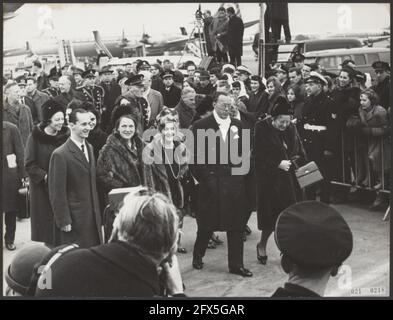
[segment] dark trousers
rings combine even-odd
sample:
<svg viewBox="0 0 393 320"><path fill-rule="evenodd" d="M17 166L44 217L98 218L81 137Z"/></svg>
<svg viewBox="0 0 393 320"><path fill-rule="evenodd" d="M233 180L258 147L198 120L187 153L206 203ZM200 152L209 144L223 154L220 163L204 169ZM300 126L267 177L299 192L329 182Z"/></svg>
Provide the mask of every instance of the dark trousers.
<svg viewBox="0 0 393 320"><path fill-rule="evenodd" d="M243 267L243 244L242 236L243 230L227 231L228 255L228 267L232 269L233 268L238 268ZM193 255L194 259L201 259L204 257L208 244L210 238L213 230L205 230L198 228L196 241L195 242Z"/></svg>
<svg viewBox="0 0 393 320"><path fill-rule="evenodd" d="M16 211L12 211L10 212L5 212L5 230L4 241L7 245L8 244L14 243L15 238L16 226L17 213Z"/></svg>
<svg viewBox="0 0 393 320"><path fill-rule="evenodd" d="M215 54L217 62L223 62L227 63L228 61L228 56L226 52L223 52L217 47L216 53Z"/></svg>
<svg viewBox="0 0 393 320"><path fill-rule="evenodd" d="M275 41L276 42L281 39L281 26L283 26L285 38L286 43L291 41L291 35L289 26L289 22L288 20L280 19L272 19L271 24L272 29L273 37Z"/></svg>
<svg viewBox="0 0 393 320"><path fill-rule="evenodd" d="M230 60L230 64L235 65L233 66L237 67L241 65L241 56L240 54L234 53L230 51L229 52Z"/></svg>

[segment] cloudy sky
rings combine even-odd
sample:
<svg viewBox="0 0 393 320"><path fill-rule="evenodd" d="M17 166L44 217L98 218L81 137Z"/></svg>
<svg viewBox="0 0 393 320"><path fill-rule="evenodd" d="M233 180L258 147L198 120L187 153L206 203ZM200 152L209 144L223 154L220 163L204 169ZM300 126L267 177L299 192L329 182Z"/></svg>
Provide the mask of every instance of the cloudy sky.
<svg viewBox="0 0 393 320"><path fill-rule="evenodd" d="M123 29L128 38L136 38L141 36L144 27L146 32L157 38L161 38L165 35L180 35L179 27L183 26L190 32L193 27L193 18L197 7L196 3L115 4L46 4L27 4L22 7L15 18L4 22L4 48L22 45L28 40L32 42L42 41L54 35L61 39L93 39L92 30L98 30L103 37L120 37ZM343 32L359 32L377 30L390 26L390 8L388 4L364 3L289 3L290 28L293 34L321 34ZM255 3L240 3L243 21L259 19L259 5ZM220 5L216 3L202 3L202 9L209 9L215 12ZM254 26L246 31L247 35L253 34L259 26ZM55 27L53 31L50 31L51 26Z"/></svg>

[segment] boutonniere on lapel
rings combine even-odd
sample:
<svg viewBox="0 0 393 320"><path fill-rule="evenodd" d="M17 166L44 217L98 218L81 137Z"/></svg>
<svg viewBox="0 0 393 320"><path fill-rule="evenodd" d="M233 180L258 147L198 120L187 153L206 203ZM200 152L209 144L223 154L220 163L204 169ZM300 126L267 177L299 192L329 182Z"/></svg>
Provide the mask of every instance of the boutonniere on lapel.
<svg viewBox="0 0 393 320"><path fill-rule="evenodd" d="M232 125L230 129L233 135L233 139L239 139L238 131L238 127L237 127L233 125Z"/></svg>

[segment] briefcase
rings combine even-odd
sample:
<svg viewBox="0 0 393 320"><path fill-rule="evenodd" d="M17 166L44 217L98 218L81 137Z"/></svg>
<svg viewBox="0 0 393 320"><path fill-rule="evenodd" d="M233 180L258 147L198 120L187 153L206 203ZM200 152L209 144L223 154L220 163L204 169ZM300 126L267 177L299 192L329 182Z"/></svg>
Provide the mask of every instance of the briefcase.
<svg viewBox="0 0 393 320"><path fill-rule="evenodd" d="M314 184L324 179L320 172L318 167L314 161L313 161L303 166L298 168L295 173L299 184L302 189L306 187Z"/></svg>
<svg viewBox="0 0 393 320"><path fill-rule="evenodd" d="M29 194L29 186L26 180L22 180L22 186L18 191L18 209L17 217L20 219L25 219L30 218Z"/></svg>

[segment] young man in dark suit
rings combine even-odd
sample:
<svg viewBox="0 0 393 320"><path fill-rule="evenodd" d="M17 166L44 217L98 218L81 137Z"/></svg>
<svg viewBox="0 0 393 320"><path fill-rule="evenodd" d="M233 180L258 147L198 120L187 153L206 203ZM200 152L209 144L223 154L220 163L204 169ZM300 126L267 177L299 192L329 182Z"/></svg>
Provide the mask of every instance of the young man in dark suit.
<svg viewBox="0 0 393 320"><path fill-rule="evenodd" d="M102 230L101 215L96 185L96 167L93 148L86 140L91 129L90 124L90 114L85 109L74 109L69 116L69 124L71 131L71 136L65 143L54 151L51 157L49 170L48 181L49 196L55 219L57 233L55 242L59 245L72 243L76 243L83 247L91 247L103 243Z"/></svg>

